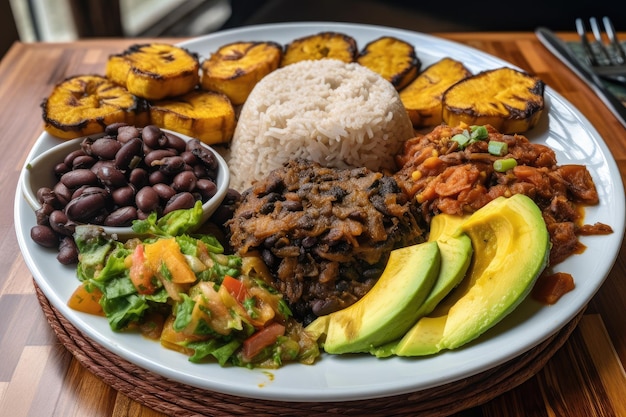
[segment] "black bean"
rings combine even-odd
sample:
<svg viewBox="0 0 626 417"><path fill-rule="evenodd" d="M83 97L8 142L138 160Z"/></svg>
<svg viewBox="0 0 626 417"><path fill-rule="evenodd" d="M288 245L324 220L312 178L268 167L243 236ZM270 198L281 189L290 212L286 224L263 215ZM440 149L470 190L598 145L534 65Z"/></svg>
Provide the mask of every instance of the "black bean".
<svg viewBox="0 0 626 417"><path fill-rule="evenodd" d="M91 147L93 143L96 139L95 139L91 137L85 137L81 142L80 148L88 155L91 155Z"/></svg>
<svg viewBox="0 0 626 417"><path fill-rule="evenodd" d="M137 220L137 209L132 206L126 206L118 209L114 211L107 216L104 221L104 226L122 227L131 225L133 220Z"/></svg>
<svg viewBox="0 0 626 417"><path fill-rule="evenodd" d="M115 164L117 168L123 169L127 169L131 164L134 158L138 156L142 150L142 141L138 138L132 138L122 146L119 150L115 156Z"/></svg>
<svg viewBox="0 0 626 417"><path fill-rule="evenodd" d="M302 202L297 200L284 200L286 201L282 202L282 206L285 210L290 211L300 211L303 209Z"/></svg>
<svg viewBox="0 0 626 417"><path fill-rule="evenodd" d="M147 186L140 189L137 193L135 198L135 202L138 209L146 213L149 213L156 210L159 207L160 203L159 197L156 191L150 186Z"/></svg>
<svg viewBox="0 0 626 417"><path fill-rule="evenodd" d="M177 155L174 151L167 149L156 149L146 154L144 158L144 162L148 167L152 167L155 161L159 161L166 157L175 156Z"/></svg>
<svg viewBox="0 0 626 417"><path fill-rule="evenodd" d="M90 168L96 163L96 159L93 157L89 155L80 155L73 159L71 168L73 169L77 169Z"/></svg>
<svg viewBox="0 0 626 417"><path fill-rule="evenodd" d="M229 220L233 217L234 212L234 208L232 206L221 204L214 212L211 217L212 222L218 225L223 225Z"/></svg>
<svg viewBox="0 0 626 417"><path fill-rule="evenodd" d="M84 185L74 190L71 196L71 199L74 199L78 197L82 194L84 190L93 186L88 185Z"/></svg>
<svg viewBox="0 0 626 417"><path fill-rule="evenodd" d="M67 236L71 236L75 229L75 224L72 222L70 222L66 214L61 210L56 210L50 213L49 220L49 225L56 233Z"/></svg>
<svg viewBox="0 0 626 417"><path fill-rule="evenodd" d="M78 149L71 152L64 158L63 163L69 167L73 166L73 162L75 158L81 156L85 156L86 154L83 149Z"/></svg>
<svg viewBox="0 0 626 417"><path fill-rule="evenodd" d="M169 176L175 175L185 169L185 163L182 157L178 156L169 156L152 162L152 166L158 166L159 171L163 172Z"/></svg>
<svg viewBox="0 0 626 417"><path fill-rule="evenodd" d="M148 184L148 170L141 168L134 168L129 175L129 182L134 185L138 189Z"/></svg>
<svg viewBox="0 0 626 417"><path fill-rule="evenodd" d="M265 198L268 203L275 202L280 200L283 199L281 193L273 192L266 194Z"/></svg>
<svg viewBox="0 0 626 417"><path fill-rule="evenodd" d="M187 143L181 137L168 132L163 132L167 140L167 147L172 148L179 152L180 153L185 151Z"/></svg>
<svg viewBox="0 0 626 417"><path fill-rule="evenodd" d="M134 204L136 192L134 186L128 185L116 189L111 191L111 196L114 203L118 206L125 206Z"/></svg>
<svg viewBox="0 0 626 417"><path fill-rule="evenodd" d="M141 134L143 140L146 145L153 149L157 149L162 147L167 143L167 139L159 127L155 125L148 125L143 128Z"/></svg>
<svg viewBox="0 0 626 417"><path fill-rule="evenodd" d="M317 300L312 303L312 310L315 315L320 316L326 315L341 308L341 303L337 299L331 298L332 299L321 300Z"/></svg>
<svg viewBox="0 0 626 417"><path fill-rule="evenodd" d="M59 203L61 206L65 206L70 200L72 195L72 191L61 182L59 182L54 186L53 190Z"/></svg>
<svg viewBox="0 0 626 417"><path fill-rule="evenodd" d="M79 252L75 242L72 237L66 236L60 241L58 249L57 260L62 264L66 265L75 264L78 262L78 258Z"/></svg>
<svg viewBox="0 0 626 417"><path fill-rule="evenodd" d="M55 232L49 226L41 225L36 225L31 228L30 235L32 240L38 244L44 247L51 248L58 248L59 240Z"/></svg>
<svg viewBox="0 0 626 417"><path fill-rule="evenodd" d="M158 170L154 171L149 174L148 182L150 185L154 185L160 183L169 183L171 177L162 171Z"/></svg>
<svg viewBox="0 0 626 417"><path fill-rule="evenodd" d="M198 163L198 159L196 157L192 152L188 151L184 151L180 153L181 158L182 157L186 164L192 165L192 166L197 164Z"/></svg>
<svg viewBox="0 0 626 417"><path fill-rule="evenodd" d="M195 204L195 200L192 194L188 192L182 192L173 196L166 204L165 208L163 212L164 215L175 210L192 208Z"/></svg>
<svg viewBox="0 0 626 417"><path fill-rule="evenodd" d="M194 173L189 171L184 171L177 174L174 178L172 182L172 187L177 191L193 191L196 187L197 179Z"/></svg>
<svg viewBox="0 0 626 417"><path fill-rule="evenodd" d="M187 142L187 150L191 151L202 163L210 169L217 169L217 161L215 157L212 152L207 149L198 139L193 139Z"/></svg>
<svg viewBox="0 0 626 417"><path fill-rule="evenodd" d="M56 196L51 188L47 187L42 187L38 189L36 193L37 201L42 204L47 203L52 203L56 200Z"/></svg>
<svg viewBox="0 0 626 417"><path fill-rule="evenodd" d="M152 186L152 187L157 193L162 201L166 202L172 197L176 194L176 191L169 185L162 183L157 183Z"/></svg>
<svg viewBox="0 0 626 417"><path fill-rule="evenodd" d="M51 204L47 203L43 203L41 207L35 211L36 217L36 223L40 225L49 225L49 216L55 209Z"/></svg>
<svg viewBox="0 0 626 417"><path fill-rule="evenodd" d="M60 163L55 165L54 169L53 170L56 177L59 178L64 174L70 171L71 169L72 168L63 162Z"/></svg>
<svg viewBox="0 0 626 417"><path fill-rule="evenodd" d="M84 221L93 217L106 206L106 196L101 193L91 193L83 192L79 197L71 200L64 209L69 219L76 221Z"/></svg>
<svg viewBox="0 0 626 417"><path fill-rule="evenodd" d="M105 165L101 166L97 173L97 176L101 183L106 186L116 188L121 187L127 185L127 180L125 174L117 168L112 165Z"/></svg>
<svg viewBox="0 0 626 417"><path fill-rule="evenodd" d="M114 136L119 134L120 128L125 126L129 126L125 123L121 122L118 122L107 125L105 128L105 134Z"/></svg>
<svg viewBox="0 0 626 417"><path fill-rule="evenodd" d="M117 129L117 140L123 144L134 138L140 137L140 132L138 128L134 126L122 126Z"/></svg>
<svg viewBox="0 0 626 417"><path fill-rule="evenodd" d="M200 163L193 165L193 171L197 178L202 179L211 179L215 178L215 177L211 175L211 173L207 167L201 163Z"/></svg>
<svg viewBox="0 0 626 417"><path fill-rule="evenodd" d="M276 261L276 257L272 254L270 250L264 248L261 252L261 256L264 262L267 266L271 268L275 266Z"/></svg>
<svg viewBox="0 0 626 417"><path fill-rule="evenodd" d="M237 190L230 188L226 191L226 195L224 199L224 204L233 204L239 202L241 199L241 195Z"/></svg>
<svg viewBox="0 0 626 417"><path fill-rule="evenodd" d="M77 169L66 173L61 177L60 182L68 188L73 189L77 188L83 185L93 185L98 184L98 178L96 174L92 171L88 169Z"/></svg>
<svg viewBox="0 0 626 417"><path fill-rule="evenodd" d="M109 215L109 211L105 208L103 208L97 212L91 217L84 220L84 222L94 224L103 225L106 218Z"/></svg>
<svg viewBox="0 0 626 417"><path fill-rule="evenodd" d="M122 145L119 141L113 138L104 137L96 140L92 143L91 148L92 155L100 158L106 160L111 160L115 158L115 156L121 147Z"/></svg>
<svg viewBox="0 0 626 417"><path fill-rule="evenodd" d="M273 212L275 208L275 203L271 202L269 203L265 203L260 207L259 212L261 214L265 215L269 214Z"/></svg>
<svg viewBox="0 0 626 417"><path fill-rule="evenodd" d="M215 195L217 190L217 186L212 180L203 178L197 180L196 184L196 188L200 193L202 195L203 201L207 201Z"/></svg>

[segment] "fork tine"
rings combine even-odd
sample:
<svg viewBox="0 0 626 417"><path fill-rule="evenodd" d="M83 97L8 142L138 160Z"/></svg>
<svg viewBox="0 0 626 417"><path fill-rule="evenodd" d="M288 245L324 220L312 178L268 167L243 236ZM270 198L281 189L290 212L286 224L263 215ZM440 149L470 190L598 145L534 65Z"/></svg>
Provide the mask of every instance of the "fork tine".
<svg viewBox="0 0 626 417"><path fill-rule="evenodd" d="M597 60L589 42L587 36L587 31L584 23L581 18L577 18L575 21L577 32L581 40L581 43L590 62L591 66L597 66L598 64Z"/></svg>
<svg viewBox="0 0 626 417"><path fill-rule="evenodd" d="M597 47L604 59L606 59L608 63L612 63L611 57L605 46L604 42L602 38L602 32L597 21L595 17L591 17L589 20L592 32L594 36Z"/></svg>
<svg viewBox="0 0 626 417"><path fill-rule="evenodd" d="M621 63L626 63L626 51L617 38L612 22L609 17L605 16L602 19L606 34L621 60Z"/></svg>

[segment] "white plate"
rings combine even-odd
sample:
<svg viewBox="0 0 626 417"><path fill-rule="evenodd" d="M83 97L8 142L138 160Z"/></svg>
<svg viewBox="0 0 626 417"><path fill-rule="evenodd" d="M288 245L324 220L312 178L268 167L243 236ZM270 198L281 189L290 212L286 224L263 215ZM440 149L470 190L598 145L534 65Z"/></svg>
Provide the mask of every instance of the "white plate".
<svg viewBox="0 0 626 417"><path fill-rule="evenodd" d="M611 235L582 237L587 250L559 265L558 270L573 273L576 289L565 295L556 305L548 307L528 299L506 319L476 341L460 349L429 357L414 359L389 358L384 360L365 355L345 356L324 355L314 366L291 364L275 371L223 368L216 364L193 364L182 354L167 349L138 335L112 333L105 319L73 311L66 306L66 302L78 283L73 267L61 266L55 259L56 253L38 246L29 237L30 228L36 223L34 214L17 188L14 215L18 240L25 260L39 286L50 301L71 323L91 338L120 357L163 376L194 386L229 394L254 398L288 401L336 401L366 399L423 390L462 379L494 367L525 352L543 341L567 324L589 301L599 288L610 271L620 247L624 229L624 192L617 166L602 138L581 113L562 97L548 87L545 92L548 112L540 124L527 135L533 141L546 144L555 150L560 164L575 163L587 165L598 188L601 204L586 210L586 223L602 222L612 226L615 232ZM222 45L235 41L270 40L285 44L298 37L328 30L342 32L355 37L360 49L369 41L383 35L395 36L413 43L421 61L426 66L444 56L451 56L463 62L473 71L512 65L487 54L450 41L408 31L363 25L320 23L301 23L257 26L221 32L184 43L185 47L205 57ZM35 144L29 156L28 161L59 141L44 134Z"/></svg>

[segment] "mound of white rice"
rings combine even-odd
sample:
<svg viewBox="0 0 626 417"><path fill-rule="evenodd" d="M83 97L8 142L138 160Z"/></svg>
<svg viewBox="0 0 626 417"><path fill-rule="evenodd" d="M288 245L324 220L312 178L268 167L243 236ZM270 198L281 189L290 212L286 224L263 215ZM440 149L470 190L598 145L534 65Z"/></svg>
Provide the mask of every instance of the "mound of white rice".
<svg viewBox="0 0 626 417"><path fill-rule="evenodd" d="M376 171L395 168L394 157L405 140L413 136L412 125L405 109L394 87L375 72L355 63L346 64L337 60L325 59L313 61L303 61L275 70L260 81L254 88L242 108L229 153L229 164L231 171L231 187L241 191L249 187L253 181L265 178L270 171L280 167L287 161L298 157L308 159L327 167L347 168L363 166Z"/></svg>

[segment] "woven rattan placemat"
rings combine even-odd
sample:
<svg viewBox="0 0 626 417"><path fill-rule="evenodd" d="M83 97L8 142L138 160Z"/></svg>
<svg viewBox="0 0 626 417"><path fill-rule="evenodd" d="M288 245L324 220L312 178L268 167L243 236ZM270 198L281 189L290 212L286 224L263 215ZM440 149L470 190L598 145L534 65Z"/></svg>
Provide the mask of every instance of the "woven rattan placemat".
<svg viewBox="0 0 626 417"><path fill-rule="evenodd" d="M143 369L110 352L94 342L80 332L51 305L39 287L35 284L37 296L47 320L60 341L82 365L108 385L132 399L157 411L174 416L235 416L240 415L271 416L316 415L333 416L392 416L409 415L415 417L443 417L484 403L521 384L537 373L565 342L582 317L582 312L556 334L522 355L499 366L468 378L441 386L412 393L376 399L341 402L285 402L245 398L214 392L180 383Z"/></svg>

